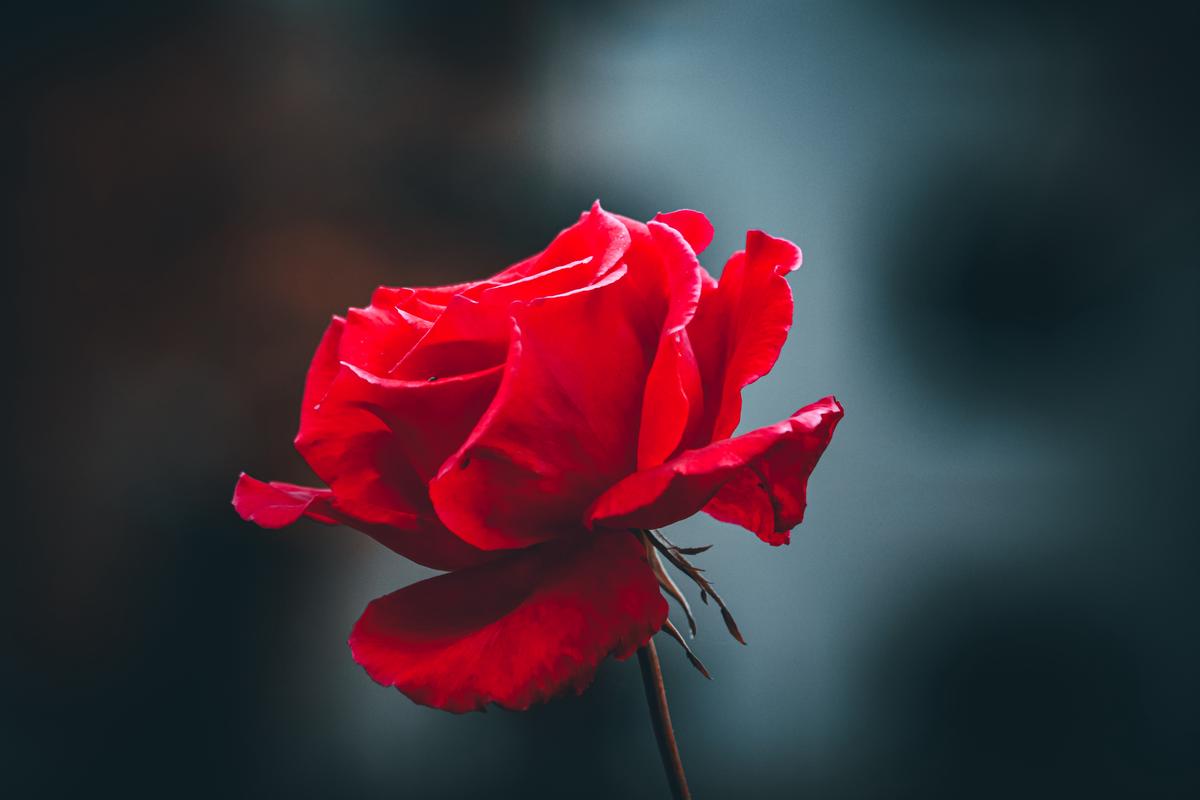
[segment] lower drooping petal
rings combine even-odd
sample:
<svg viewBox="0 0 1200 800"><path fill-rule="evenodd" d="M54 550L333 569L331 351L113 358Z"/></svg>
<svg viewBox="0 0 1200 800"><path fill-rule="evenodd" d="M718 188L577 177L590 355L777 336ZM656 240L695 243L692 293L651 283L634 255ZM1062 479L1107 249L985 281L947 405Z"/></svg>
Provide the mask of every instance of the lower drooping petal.
<svg viewBox="0 0 1200 800"><path fill-rule="evenodd" d="M476 566L494 559L497 554L479 550L457 538L436 520L412 515L403 527L373 524L357 518L340 508L331 490L277 482L262 482L242 472L235 489L233 504L237 512L243 519L268 529L284 528L304 517L323 523L345 525L366 534L384 546L420 564L435 569L450 570Z"/></svg>
<svg viewBox="0 0 1200 800"><path fill-rule="evenodd" d="M658 528L683 519L702 509L721 520L743 525L771 544L787 543L789 530L803 519L807 480L831 438L844 410L832 396L801 409L787 420L695 450L688 450L657 468L637 472L616 484L597 500L587 515L590 526L609 528Z"/></svg>
<svg viewBox="0 0 1200 800"><path fill-rule="evenodd" d="M661 628L668 610L640 542L627 532L588 533L581 530L558 540L510 554L484 566L431 578L372 601L354 628L349 643L355 660L379 683L395 687L418 703L459 713L483 708L488 702L519 711L570 689L580 692L589 685L600 662L609 654L624 660Z"/></svg>

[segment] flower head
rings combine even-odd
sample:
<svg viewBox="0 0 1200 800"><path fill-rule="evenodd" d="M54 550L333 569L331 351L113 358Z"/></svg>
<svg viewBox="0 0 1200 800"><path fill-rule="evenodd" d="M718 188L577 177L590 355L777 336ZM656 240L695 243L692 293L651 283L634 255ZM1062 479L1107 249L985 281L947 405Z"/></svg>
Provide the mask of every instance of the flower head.
<svg viewBox="0 0 1200 800"><path fill-rule="evenodd" d="M266 528L279 528L304 517L354 528L418 563L449 572L372 601L349 637L353 656L377 682L394 686L417 702L457 712L481 708L490 702L520 710L570 688L583 691L606 655L625 659L665 625L668 607L660 592L660 566L647 537L629 534L667 525L700 512L741 525L772 545L785 544L805 510L807 481L843 413L830 396L777 423L733 438L741 413L741 389L772 369L792 322L792 298L785 276L800 265L801 253L794 244L754 230L715 282L696 259L712 239L712 227L701 213L686 210L661 215L645 224L608 213L597 204L541 252L480 282L433 288L379 288L368 306L332 319L309 368L295 445L327 489L263 482L242 474L233 499L239 515Z"/></svg>

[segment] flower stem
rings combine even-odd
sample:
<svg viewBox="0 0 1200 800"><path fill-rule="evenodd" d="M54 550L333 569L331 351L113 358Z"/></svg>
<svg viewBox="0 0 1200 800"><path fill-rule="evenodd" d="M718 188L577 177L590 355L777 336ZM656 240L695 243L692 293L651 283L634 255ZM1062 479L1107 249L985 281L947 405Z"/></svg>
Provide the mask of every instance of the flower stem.
<svg viewBox="0 0 1200 800"><path fill-rule="evenodd" d="M652 722L660 753L673 798L677 800L692 800L670 718L660 661L652 638L637 653Z"/></svg>

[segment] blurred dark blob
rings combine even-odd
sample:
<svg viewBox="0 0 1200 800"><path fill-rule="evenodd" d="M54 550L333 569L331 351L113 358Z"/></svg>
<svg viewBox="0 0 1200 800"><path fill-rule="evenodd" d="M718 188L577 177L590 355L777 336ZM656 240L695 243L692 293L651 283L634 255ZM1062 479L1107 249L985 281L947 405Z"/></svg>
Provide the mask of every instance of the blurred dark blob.
<svg viewBox="0 0 1200 800"><path fill-rule="evenodd" d="M1106 797L1169 796L1197 779L1197 766L1188 762L1186 742L1192 722L1171 710L1183 699L1173 694L1174 671L1161 665L1147 669L1143 653L1158 646L1157 631L1139 630L1136 618L1101 613L1055 585L1061 581L1050 574L1037 579L983 569L969 581L959 579L934 588L898 612L889 638L864 654L866 662L887 667L874 671L867 699L873 713L858 732L862 758L872 769L852 772L850 796L928 797L1099 796ZM1020 594L1012 591L1013 580L1023 581Z"/></svg>
<svg viewBox="0 0 1200 800"><path fill-rule="evenodd" d="M1128 279L1125 269L1131 254L1110 252L1123 242L1096 235L1098 231L1115 230L1128 219L1103 193L1104 186L1086 176L1059 175L1031 184L1028 174L1015 175L1001 167L979 164L947 166L946 174L930 176L922 195L911 207L897 214L901 247L893 251L895 293L888 308L903 316L904 326L929 339L915 346L926 368L949 369L969 379L1001 376L1009 379L1054 368L1082 338L1108 336L1127 303L1143 299L1149 287ZM929 352L945 351L941 361L928 361Z"/></svg>
<svg viewBox="0 0 1200 800"><path fill-rule="evenodd" d="M351 532L308 525L272 535L241 523L228 506L237 473L305 483L313 480L290 447L305 368L330 314L366 302L375 285L447 283L482 276L536 250L596 197L632 216L684 204L714 211L721 251L703 257L714 270L748 225L797 238L807 253L796 287L798 343L746 401L749 421L835 390L851 411L819 473L808 524L787 552L721 530L708 565L751 633L746 650L724 641L710 618L698 646L718 681L705 685L665 646L674 711L697 797L1197 797L1196 484L1197 437L1196 13L1191 6L1006 3L710 4L402 3L273 0L253 3L28 4L5 15L2 59L12 80L3 143L15 204L7 243L8 416L0 785L13 798L116 792L129 797L662 797L665 790L634 665L607 663L590 692L521 714L441 715L373 685L352 662L343 640L367 600L424 576Z"/></svg>

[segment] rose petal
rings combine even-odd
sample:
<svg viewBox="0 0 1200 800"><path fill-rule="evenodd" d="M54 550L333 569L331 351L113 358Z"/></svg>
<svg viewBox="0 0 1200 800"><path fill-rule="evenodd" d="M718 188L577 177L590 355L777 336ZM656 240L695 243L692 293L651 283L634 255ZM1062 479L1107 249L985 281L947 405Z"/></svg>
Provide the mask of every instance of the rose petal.
<svg viewBox="0 0 1200 800"><path fill-rule="evenodd" d="M832 413L814 412L822 416L810 433L781 443L769 449L763 456L736 473L704 507L704 511L720 521L737 524L753 532L763 541L776 546L789 543L792 529L802 523L807 503L807 483L843 414L842 407L834 401L835 408ZM812 405L797 414L814 414Z"/></svg>
<svg viewBox="0 0 1200 800"><path fill-rule="evenodd" d="M478 284L472 293L455 297L446 308L444 313L394 370L390 377L409 380L423 380L432 375L443 377L481 370L505 362L511 330L511 306L514 301L529 301L542 297L561 294L589 285L598 277L600 262L590 257L504 284Z"/></svg>
<svg viewBox="0 0 1200 800"><path fill-rule="evenodd" d="M485 566L428 579L371 602L353 630L349 642L354 658L376 682L396 688L418 703L458 713L484 708L489 702L518 711L571 689L579 693L591 683L599 663L610 654L621 660L631 655L663 625L668 610L639 541L627 532L592 534L579 530L558 541L509 554Z"/></svg>
<svg viewBox="0 0 1200 800"><path fill-rule="evenodd" d="M332 486L339 479L343 486L343 509L364 523L412 528L419 511L414 503L390 490L388 483L378 483L380 465L376 463L375 451L388 444L384 425L370 413L357 409L345 409L342 402L323 403L338 375L345 371L340 359L342 354L361 355L361 351L371 349L364 342L366 315L359 315L361 321L348 341L346 331L350 323L335 317L327 329L310 364L303 395L299 429L294 442L297 449L321 479ZM355 490L356 485L367 485L370 493L361 497ZM342 476L342 465L349 466L349 474Z"/></svg>
<svg viewBox="0 0 1200 800"><path fill-rule="evenodd" d="M414 290L397 290L381 287L373 295L371 304L364 308L352 308L348 310L338 350L338 360L351 363L376 374L388 374L430 328L431 323L417 314L402 310L402 306L413 302Z"/></svg>
<svg viewBox="0 0 1200 800"><path fill-rule="evenodd" d="M718 285L704 289L695 317L688 328L703 383L705 400L704 423L698 427L689 445L696 447L728 437L736 428L741 416L741 389L769 372L776 361L792 324L793 305L791 292L784 276L801 264L801 251L789 241L772 237L760 231L749 231L746 250L734 254L727 263Z"/></svg>
<svg viewBox="0 0 1200 800"><path fill-rule="evenodd" d="M418 380L439 379L479 371L502 364L507 350L507 337L499 332L505 328L505 315L497 309L483 307L476 301L461 295L454 298L427 333L386 376L403 380Z"/></svg>
<svg viewBox="0 0 1200 800"><path fill-rule="evenodd" d="M275 482L265 483L242 473L235 489L233 504L241 518L269 529L283 528L304 517L327 524L341 524L363 532L386 547L418 563L436 569L451 570L480 565L494 559L496 554L477 550L451 534L437 521L412 516L408 529L370 524L355 518L338 508L331 490Z"/></svg>
<svg viewBox="0 0 1200 800"><path fill-rule="evenodd" d="M424 487L445 461L465 440L494 397L504 371L503 364L473 373L410 381L378 377L347 363L326 397L325 407L336 404L367 411L386 424L393 436L388 445L401 452L422 488L418 493L424 495Z"/></svg>
<svg viewBox="0 0 1200 800"><path fill-rule="evenodd" d="M346 522L415 561L442 568L486 561L480 550L460 540L435 517L426 484L443 462L461 444L496 392L503 367L436 381L407 382L380 378L350 364L343 364L320 402L304 413L295 445L317 475L331 487L338 511L346 516Z"/></svg>
<svg viewBox="0 0 1200 800"><path fill-rule="evenodd" d="M429 490L441 521L464 539L484 549L523 547L560 536L561 531L578 525L587 506L612 482L634 470L643 386L658 339L661 320L644 318L645 303L636 294L643 289L621 268L587 289L535 301L516 310L513 341L504 377L492 405L459 451L444 464Z"/></svg>
<svg viewBox="0 0 1200 800"><path fill-rule="evenodd" d="M468 291L479 282L473 281L458 284L429 287L415 287L404 290L412 293L412 299L417 301L429 307L444 307L456 296ZM411 301L407 301L402 308L411 305Z"/></svg>
<svg viewBox="0 0 1200 800"><path fill-rule="evenodd" d="M337 521L332 506L332 492L327 489L314 488L279 482L266 483L255 479L243 472L239 476L232 502L235 509L243 520L253 522L264 528L276 529L291 525L303 516L328 524L333 524Z"/></svg>
<svg viewBox="0 0 1200 800"><path fill-rule="evenodd" d="M340 345L345 326L345 320L335 315L325 331L312 359L307 374L302 398L301 413L301 420L322 400L334 378L340 369L339 356Z"/></svg>
<svg viewBox="0 0 1200 800"><path fill-rule="evenodd" d="M701 293L700 266L690 245L675 229L659 222L651 222L646 229L655 253L655 266L662 271L663 290L669 300L658 349L645 387L639 436L638 469L645 469L660 464L675 453L690 424L694 425L699 421L703 404L703 395L697 363L685 328L694 316Z"/></svg>
<svg viewBox="0 0 1200 800"><path fill-rule="evenodd" d="M686 331L663 336L646 382L638 442L637 469L647 469L661 464L676 452L691 422L698 420L702 412L703 394L696 362Z"/></svg>
<svg viewBox="0 0 1200 800"><path fill-rule="evenodd" d="M480 370L503 362L508 349L511 327L511 306L514 301L528 302L539 298L563 294L590 285L613 269L629 247L629 234L621 223L595 203L577 224L566 229L542 252L511 267L491 279L473 284L447 302L444 312L388 377L419 381L432 374L441 377Z"/></svg>
<svg viewBox="0 0 1200 800"><path fill-rule="evenodd" d="M685 452L661 466L632 474L605 492L590 509L587 518L589 526L612 528L658 528L686 518L703 508L724 521L735 522L749 528L766 541L776 544L786 542L787 536L777 536L798 524L804 516L806 481L829 442L844 410L832 396L801 409L788 419L732 439L721 440L706 447Z"/></svg>
<svg viewBox="0 0 1200 800"><path fill-rule="evenodd" d="M341 336L335 362L346 361L374 374L390 375L412 348L421 341L444 313L448 304L475 287L479 283L464 283L450 286L410 288L381 286L372 295L371 302L366 308L349 308Z"/></svg>
<svg viewBox="0 0 1200 800"><path fill-rule="evenodd" d="M382 379L350 364L344 364L321 401L305 415L294 444L317 475L332 488L341 508L366 522L403 527L407 518L432 512L425 486L435 470L461 443L493 398L501 376L501 367L442 380L402 381Z"/></svg>
<svg viewBox="0 0 1200 800"><path fill-rule="evenodd" d="M680 233L689 244L696 255L702 253L711 243L714 233L713 227L707 216L700 212L689 209L683 209L671 212L661 212L654 218L654 222L660 222L673 228Z"/></svg>
<svg viewBox="0 0 1200 800"><path fill-rule="evenodd" d="M658 222L651 222L647 226L662 267L662 274L668 300L668 311L663 326L663 333L672 334L683 331L694 317L701 296L700 265L692 248L677 230Z"/></svg>
<svg viewBox="0 0 1200 800"><path fill-rule="evenodd" d="M503 270L490 280L494 283L505 283L590 257L595 261L597 274L602 275L616 267L629 245L629 236L624 227L616 217L603 210L597 200L589 211L583 213L579 222L561 231L546 249Z"/></svg>
<svg viewBox="0 0 1200 800"><path fill-rule="evenodd" d="M347 321L334 317L320 342L309 369L303 397L297 447L321 478L343 494L339 499L333 489L313 489L281 483L267 484L246 476L239 481L234 503L242 517L272 529L286 525L303 515L327 523L345 524L369 535L388 548L422 564L439 569L451 569L483 563L493 557L457 538L433 514L424 483L405 452L434 461L425 463L426 478L470 429L470 419L460 427L460 439L436 447L427 439L421 440L421 449L407 451L373 409L382 405L374 387L359 390L361 369L348 367L338 362L339 354L353 351L361 342L346 346ZM449 413L470 404L472 397L459 382L435 389L420 385L425 401ZM480 393L475 409L485 408L498 385L498 374L481 377L472 387ZM386 294L383 288L375 293L376 300ZM316 497L306 509L301 503ZM439 430L454 436L445 426ZM447 393L459 396L448 400Z"/></svg>

